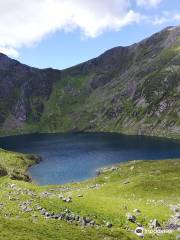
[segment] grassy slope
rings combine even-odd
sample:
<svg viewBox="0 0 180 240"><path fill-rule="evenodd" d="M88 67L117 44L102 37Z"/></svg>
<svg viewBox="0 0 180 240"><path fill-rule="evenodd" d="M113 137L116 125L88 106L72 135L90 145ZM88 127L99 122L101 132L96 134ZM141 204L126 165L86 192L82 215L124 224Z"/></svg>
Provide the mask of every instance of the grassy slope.
<svg viewBox="0 0 180 240"><path fill-rule="evenodd" d="M8 151L1 149L0 150L0 172L1 172L0 176L7 175L11 178L13 179L26 180L26 181L30 180L27 174L26 173L27 168L32 165L39 162L40 160L40 158L34 155L17 153Z"/></svg>
<svg viewBox="0 0 180 240"><path fill-rule="evenodd" d="M170 48L164 50L152 60L151 64L146 60L142 63L141 70L135 61L131 67L137 70L132 70L137 79L137 88L136 92L140 95L138 98L127 96L126 91L134 82L130 72L125 80L123 75L115 75L114 79L103 87L99 87L88 94L89 85L93 77L94 73L85 75L81 75L74 77L67 77L58 82L54 87L52 94L46 104L44 112L41 121L39 129L43 132L63 132L70 131L74 129L82 131L95 131L118 132L129 134L136 134L162 136L174 138L180 138L179 125L180 127L179 116L179 108L180 102L178 85L180 77L180 69L179 65L180 53L179 47L180 41L178 38L177 44ZM138 59L142 60L141 52L137 52ZM141 73L145 68L148 73ZM144 49L140 48L141 51Z"/></svg>
<svg viewBox="0 0 180 240"><path fill-rule="evenodd" d="M142 213L137 219L144 227L148 228L148 222L152 219L158 219L162 226L167 222L172 213L169 206L171 204L176 204L180 202L180 179L179 175L180 171L180 164L179 160L165 160L163 161L133 161L126 164L119 165L118 170L112 171L106 171L96 178L84 182L62 185L70 188L62 192L61 186L49 186L41 187L31 183L26 183L22 181L11 180L7 177L0 177L0 202L4 203L4 206L0 206L0 239L7 240L11 239L16 240L66 239L138 239L135 235L126 229L134 230L136 225L127 221L125 216L127 212L133 213L133 209L139 208ZM68 223L62 220L48 220L43 218L35 208L36 203L40 205L50 212L58 213L68 208L73 212L82 216L88 216L104 227L104 221L110 221L114 226L110 229L106 227L95 228L83 227ZM32 199L31 209L35 209L31 212L25 213L20 210L19 203ZM157 236L146 235L145 239L174 239L177 233L173 233L157 237ZM72 196L72 203L66 203L59 199L59 194L66 196ZM26 194L16 194L24 189L28 189L33 191L37 195L33 196ZM46 198L41 198L41 192L47 191L52 194ZM98 183L98 189L88 187ZM9 186L8 183L17 185L14 189ZM77 197L78 194L83 194L82 198ZM127 179L130 184L123 184ZM10 201L9 196L14 199Z"/></svg>

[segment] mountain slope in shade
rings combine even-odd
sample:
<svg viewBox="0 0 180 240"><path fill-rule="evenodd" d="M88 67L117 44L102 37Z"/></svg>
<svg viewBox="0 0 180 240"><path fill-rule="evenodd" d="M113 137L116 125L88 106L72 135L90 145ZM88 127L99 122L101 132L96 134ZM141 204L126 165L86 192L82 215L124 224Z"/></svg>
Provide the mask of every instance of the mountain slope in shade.
<svg viewBox="0 0 180 240"><path fill-rule="evenodd" d="M109 131L127 133L174 137L180 138L180 27L169 27L136 44L126 47L117 47L108 51L96 58L63 71L51 69L46 69L42 70L29 67L9 58L0 53L0 130L2 135L6 135L15 133L46 132L89 131Z"/></svg>

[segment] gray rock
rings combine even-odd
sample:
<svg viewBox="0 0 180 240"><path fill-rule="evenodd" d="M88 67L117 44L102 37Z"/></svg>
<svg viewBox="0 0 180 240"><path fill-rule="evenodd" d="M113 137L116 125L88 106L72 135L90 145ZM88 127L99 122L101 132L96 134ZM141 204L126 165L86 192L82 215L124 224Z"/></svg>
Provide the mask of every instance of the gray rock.
<svg viewBox="0 0 180 240"><path fill-rule="evenodd" d="M134 209L133 212L137 214L141 214L141 211L138 209Z"/></svg>
<svg viewBox="0 0 180 240"><path fill-rule="evenodd" d="M79 221L80 225L85 226L86 226L86 221L85 217L80 217Z"/></svg>
<svg viewBox="0 0 180 240"><path fill-rule="evenodd" d="M61 193L59 196L60 199L64 199L64 197Z"/></svg>
<svg viewBox="0 0 180 240"><path fill-rule="evenodd" d="M92 220L88 217L84 217L84 221L85 219L86 223L90 223L91 221Z"/></svg>
<svg viewBox="0 0 180 240"><path fill-rule="evenodd" d="M71 197L67 197L69 198L66 198L66 202L69 202L67 203L72 202L72 198Z"/></svg>
<svg viewBox="0 0 180 240"><path fill-rule="evenodd" d="M95 221L91 220L90 223L90 225L94 226L95 225Z"/></svg>
<svg viewBox="0 0 180 240"><path fill-rule="evenodd" d="M25 212L32 212L34 210L31 208L27 207L25 210Z"/></svg>
<svg viewBox="0 0 180 240"><path fill-rule="evenodd" d="M111 228L113 226L112 223L108 222L106 223L106 227Z"/></svg>
<svg viewBox="0 0 180 240"><path fill-rule="evenodd" d="M18 199L14 197L9 196L9 200L12 201L17 201Z"/></svg>
<svg viewBox="0 0 180 240"><path fill-rule="evenodd" d="M119 168L114 166L110 168L110 171L114 171L119 170L117 169Z"/></svg>
<svg viewBox="0 0 180 240"><path fill-rule="evenodd" d="M38 211L42 210L42 207L41 206L37 206L36 208Z"/></svg>
<svg viewBox="0 0 180 240"><path fill-rule="evenodd" d="M135 223L136 221L136 216L132 215L131 213L127 213L126 216L128 221Z"/></svg>
<svg viewBox="0 0 180 240"><path fill-rule="evenodd" d="M80 217L81 216L77 215L75 217L75 221L79 221Z"/></svg>
<svg viewBox="0 0 180 240"><path fill-rule="evenodd" d="M149 225L150 225L151 228L157 228L161 226L157 219L153 219L155 220L151 220Z"/></svg>
<svg viewBox="0 0 180 240"><path fill-rule="evenodd" d="M63 201L68 203L72 202L72 198L70 197L65 198L67 197L65 197L61 199L63 200Z"/></svg>
<svg viewBox="0 0 180 240"><path fill-rule="evenodd" d="M45 215L46 211L44 208L40 210L40 213L43 215Z"/></svg>
<svg viewBox="0 0 180 240"><path fill-rule="evenodd" d="M122 183L125 184L129 184L131 182L128 180L126 180Z"/></svg>
<svg viewBox="0 0 180 240"><path fill-rule="evenodd" d="M64 209L66 210L63 212L67 213L71 213L72 212L68 209Z"/></svg>
<svg viewBox="0 0 180 240"><path fill-rule="evenodd" d="M48 212L45 212L44 215L46 217L50 217L52 215Z"/></svg>
<svg viewBox="0 0 180 240"><path fill-rule="evenodd" d="M84 196L81 194L78 195L79 199L80 198Z"/></svg>
<svg viewBox="0 0 180 240"><path fill-rule="evenodd" d="M39 195L44 198L45 198L53 194L48 192L43 192Z"/></svg>

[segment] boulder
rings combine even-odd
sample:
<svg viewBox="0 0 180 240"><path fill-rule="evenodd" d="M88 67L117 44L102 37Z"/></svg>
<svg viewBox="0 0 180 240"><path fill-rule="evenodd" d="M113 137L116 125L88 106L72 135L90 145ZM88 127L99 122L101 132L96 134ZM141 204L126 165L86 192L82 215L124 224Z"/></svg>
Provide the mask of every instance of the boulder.
<svg viewBox="0 0 180 240"><path fill-rule="evenodd" d="M150 225L151 228L157 228L161 226L157 219L153 219L155 220L151 220L149 225Z"/></svg>
<svg viewBox="0 0 180 240"><path fill-rule="evenodd" d="M79 199L80 198L84 196L81 194L78 195Z"/></svg>
<svg viewBox="0 0 180 240"><path fill-rule="evenodd" d="M137 214L141 214L141 211L138 209L134 209L133 212Z"/></svg>
<svg viewBox="0 0 180 240"><path fill-rule="evenodd" d="M131 213L127 213L126 216L128 221L132 222L133 223L137 222L136 221L136 216L132 215Z"/></svg>
<svg viewBox="0 0 180 240"><path fill-rule="evenodd" d="M108 222L106 223L106 227L111 228L113 226L112 223Z"/></svg>
<svg viewBox="0 0 180 240"><path fill-rule="evenodd" d="M122 183L125 184L129 184L131 182L128 180L126 180Z"/></svg>

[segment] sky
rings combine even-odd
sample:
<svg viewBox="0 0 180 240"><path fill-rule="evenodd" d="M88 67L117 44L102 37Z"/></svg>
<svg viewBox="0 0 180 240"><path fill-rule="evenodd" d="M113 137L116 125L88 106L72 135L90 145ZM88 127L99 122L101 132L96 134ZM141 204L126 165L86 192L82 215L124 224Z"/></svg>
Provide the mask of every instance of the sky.
<svg viewBox="0 0 180 240"><path fill-rule="evenodd" d="M168 26L175 26L180 25L180 0L4 0L0 0L0 52L25 64L35 67L42 68L46 68L50 67L58 69L64 69L98 56L108 49L118 46L126 46L139 41Z"/></svg>

